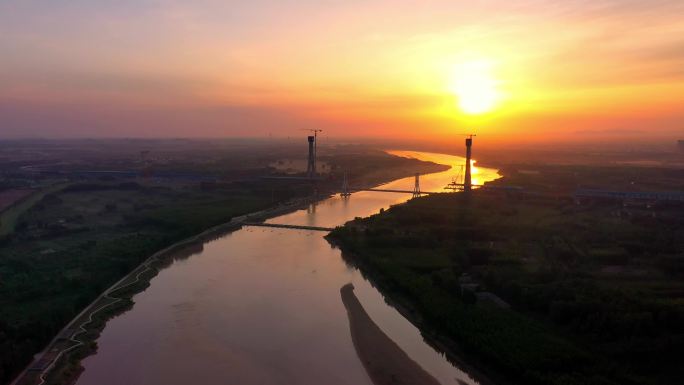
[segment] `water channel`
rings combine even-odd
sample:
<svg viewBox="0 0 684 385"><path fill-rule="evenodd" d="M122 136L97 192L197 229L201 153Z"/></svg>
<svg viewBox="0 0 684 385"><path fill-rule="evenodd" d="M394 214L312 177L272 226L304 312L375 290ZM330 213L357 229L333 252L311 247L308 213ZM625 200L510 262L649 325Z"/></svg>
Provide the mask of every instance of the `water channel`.
<svg viewBox="0 0 684 385"><path fill-rule="evenodd" d="M372 384L357 356L351 339L347 315L340 297L340 288L351 281L355 287L355 293L373 321L415 361L444 385L478 383L424 341L419 331L394 308L386 304L382 295L353 268L345 264L338 249L332 247L323 237L324 232L258 227L247 227L203 244L193 255L177 259L155 277L148 288L134 297L135 305L131 310L109 321L98 340L98 353L83 360L84 371L76 384L80 385L207 384L312 384ZM335 196L301 210L268 220L273 223L334 227L354 218L367 216L411 198L410 194L379 192L358 192L347 198ZM391 151L395 154L451 165L452 170L421 176L421 188L425 191L442 191L463 164L464 158L440 154L403 151ZM476 167L473 171L473 183L478 184L498 178L496 170ZM414 178L405 178L388 183L380 188L412 190Z"/></svg>

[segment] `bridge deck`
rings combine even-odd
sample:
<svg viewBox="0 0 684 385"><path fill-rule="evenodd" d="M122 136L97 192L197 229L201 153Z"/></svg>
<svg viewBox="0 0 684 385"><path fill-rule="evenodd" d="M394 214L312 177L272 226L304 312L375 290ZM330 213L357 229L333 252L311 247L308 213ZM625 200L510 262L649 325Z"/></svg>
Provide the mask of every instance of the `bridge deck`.
<svg viewBox="0 0 684 385"><path fill-rule="evenodd" d="M245 226L270 227L275 228L296 229L305 230L322 231L329 232L333 230L334 228L314 226L297 225L279 224L272 223L254 222L247 222L242 224Z"/></svg>
<svg viewBox="0 0 684 385"><path fill-rule="evenodd" d="M364 191L379 192L383 192L402 193L413 194L414 192L413 190L409 190L387 189L380 189L373 188L369 189L361 189L351 190L354 191ZM439 193L437 192L420 191L419 193L422 195L435 194Z"/></svg>

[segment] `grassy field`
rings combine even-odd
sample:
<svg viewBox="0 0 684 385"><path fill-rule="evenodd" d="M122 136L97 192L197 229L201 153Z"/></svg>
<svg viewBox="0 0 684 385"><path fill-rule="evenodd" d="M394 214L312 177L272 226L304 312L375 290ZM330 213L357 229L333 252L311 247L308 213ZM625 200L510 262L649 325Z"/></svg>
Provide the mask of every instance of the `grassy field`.
<svg viewBox="0 0 684 385"><path fill-rule="evenodd" d="M42 199L45 195L56 192L67 186L67 184L58 184L36 192L12 205L0 213L0 239L9 235L14 231L18 218L26 211Z"/></svg>
<svg viewBox="0 0 684 385"><path fill-rule="evenodd" d="M678 382L683 372L680 363L684 346L684 206L667 205L653 208L625 208L618 202L593 202L578 206L571 200L519 197L476 191L470 199L454 194L443 194L417 199L365 219L358 219L330 233L331 240L341 246L348 261L357 266L393 300L415 311L424 330L440 339L465 359L485 369L496 382L524 384L670 384Z"/></svg>

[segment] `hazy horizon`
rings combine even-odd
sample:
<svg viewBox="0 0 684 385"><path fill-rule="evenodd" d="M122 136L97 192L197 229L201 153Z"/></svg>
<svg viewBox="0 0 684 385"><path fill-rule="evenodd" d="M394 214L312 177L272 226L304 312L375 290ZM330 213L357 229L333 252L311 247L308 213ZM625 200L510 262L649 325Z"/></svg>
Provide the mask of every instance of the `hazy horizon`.
<svg viewBox="0 0 684 385"><path fill-rule="evenodd" d="M546 141L500 140L495 137L480 136L475 138L474 157L484 161L494 156L509 155L513 153L523 154L527 152L540 154L547 153L552 154L558 151L570 152L574 154L594 152L613 151L625 153L632 152L681 153L677 141L682 139L660 138L648 140L614 140L610 138L587 140L581 137L573 141L568 140ZM191 143L234 146L250 146L281 145L287 147L306 149L305 135L309 135L304 131L295 131L289 136L248 136L194 137L190 136L144 137L125 136L115 137L28 137L0 138L0 144L18 143L23 145L33 143L37 144L46 143L74 142L79 145L85 145L89 142L129 142L134 148L147 145L153 146L166 142ZM410 150L458 155L463 155L465 150L463 140L465 136L457 134L442 140L421 140L363 137L328 137L325 132L319 135L319 146L358 145L384 150ZM303 149L302 158L306 155Z"/></svg>

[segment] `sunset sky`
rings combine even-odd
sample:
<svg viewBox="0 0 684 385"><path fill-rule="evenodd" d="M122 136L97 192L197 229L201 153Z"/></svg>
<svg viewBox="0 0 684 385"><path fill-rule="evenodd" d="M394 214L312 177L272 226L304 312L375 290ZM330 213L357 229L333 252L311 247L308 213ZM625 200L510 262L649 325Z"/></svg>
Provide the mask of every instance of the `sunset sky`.
<svg viewBox="0 0 684 385"><path fill-rule="evenodd" d="M666 139L684 136L684 0L551 0L493 1L427 0L414 1L328 0L261 0L243 1L209 0L72 0L0 0L0 137L223 136L296 136L298 128L322 127L330 137L394 136L402 138L441 138L468 131L495 138L532 138L540 140L605 139L640 140L647 136Z"/></svg>

